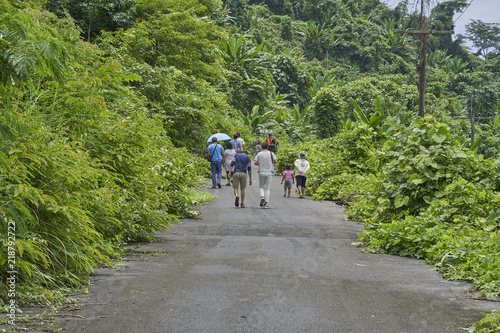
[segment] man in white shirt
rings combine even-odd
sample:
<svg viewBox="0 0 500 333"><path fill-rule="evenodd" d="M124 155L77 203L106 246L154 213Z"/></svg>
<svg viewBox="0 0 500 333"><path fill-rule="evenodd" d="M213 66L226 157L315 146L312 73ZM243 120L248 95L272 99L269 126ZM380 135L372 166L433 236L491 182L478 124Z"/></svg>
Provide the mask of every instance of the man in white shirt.
<svg viewBox="0 0 500 333"><path fill-rule="evenodd" d="M254 164L258 166L259 181L260 201L260 206L264 208L268 208L268 204L270 200L270 187L274 170L274 166L277 162L276 156L268 150L269 146L267 142L262 142L262 148L263 150L256 155L254 159Z"/></svg>

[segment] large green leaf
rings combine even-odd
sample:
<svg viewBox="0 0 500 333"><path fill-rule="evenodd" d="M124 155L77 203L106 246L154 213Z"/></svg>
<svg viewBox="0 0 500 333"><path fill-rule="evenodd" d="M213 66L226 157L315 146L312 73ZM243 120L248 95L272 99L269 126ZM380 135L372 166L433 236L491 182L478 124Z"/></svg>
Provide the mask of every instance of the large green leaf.
<svg viewBox="0 0 500 333"><path fill-rule="evenodd" d="M437 127L437 131L433 130L432 133L431 137L434 141L438 143L442 143L446 140L449 135L449 129L447 125L443 124L439 124Z"/></svg>
<svg viewBox="0 0 500 333"><path fill-rule="evenodd" d="M354 114L357 120L366 124L370 123L369 122L368 119L363 111L356 102L357 101L353 101L352 104L354 108Z"/></svg>

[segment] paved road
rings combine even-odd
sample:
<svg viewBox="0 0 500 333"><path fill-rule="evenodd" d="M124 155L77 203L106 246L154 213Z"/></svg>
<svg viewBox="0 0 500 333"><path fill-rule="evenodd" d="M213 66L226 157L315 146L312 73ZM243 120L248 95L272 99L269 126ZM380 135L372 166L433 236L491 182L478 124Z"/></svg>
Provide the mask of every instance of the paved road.
<svg viewBox="0 0 500 333"><path fill-rule="evenodd" d="M274 177L270 209L263 209L258 206L258 183L248 189L246 208L235 208L231 188L212 189L207 185L207 190L219 198L200 207L202 217L184 220L169 232L158 235L161 241L133 250L137 253L123 262L120 270L100 269L93 278L88 295L83 295L82 308L58 322L64 331L121 333L136 332L210 332L311 332L368 333L409 332L464 332L458 329L477 321L481 311L489 311L498 304L468 299L464 292L469 286L461 283L442 280L437 272L429 270L422 261L385 255L365 254L351 244L362 229L362 224L344 220L343 209L331 202L317 202L309 199L283 198L279 177ZM140 252L155 253L149 256L139 256Z"/></svg>

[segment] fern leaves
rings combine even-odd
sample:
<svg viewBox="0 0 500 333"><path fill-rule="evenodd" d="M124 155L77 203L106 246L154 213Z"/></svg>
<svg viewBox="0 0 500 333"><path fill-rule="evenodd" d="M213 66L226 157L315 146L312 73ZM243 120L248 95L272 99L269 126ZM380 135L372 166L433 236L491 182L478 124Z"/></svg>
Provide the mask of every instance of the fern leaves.
<svg viewBox="0 0 500 333"><path fill-rule="evenodd" d="M4 2L0 2L0 84L7 86L16 83L29 80L35 75L43 77L51 76L58 80L62 80L66 60L68 59L68 52L66 46L61 40L54 37L52 31L47 31L46 28L32 20L27 13L17 11Z"/></svg>

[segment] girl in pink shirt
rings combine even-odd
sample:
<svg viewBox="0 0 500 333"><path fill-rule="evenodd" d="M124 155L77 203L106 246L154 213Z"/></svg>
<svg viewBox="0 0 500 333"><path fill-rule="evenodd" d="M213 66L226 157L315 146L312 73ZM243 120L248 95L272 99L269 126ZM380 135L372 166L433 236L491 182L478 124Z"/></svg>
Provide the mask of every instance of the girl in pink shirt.
<svg viewBox="0 0 500 333"><path fill-rule="evenodd" d="M286 197L287 195L287 190L288 188L288 197L290 197L291 187L292 189L292 184L294 184L294 180L293 173L291 170L291 168L290 164L287 164L285 165L286 171L284 171L281 183L282 185L284 180L285 184L284 185L284 197Z"/></svg>

